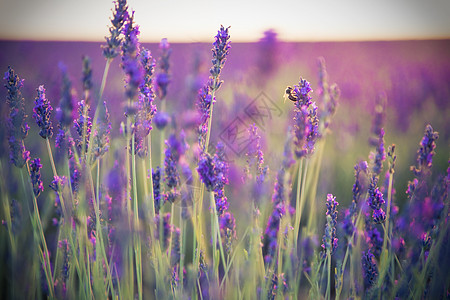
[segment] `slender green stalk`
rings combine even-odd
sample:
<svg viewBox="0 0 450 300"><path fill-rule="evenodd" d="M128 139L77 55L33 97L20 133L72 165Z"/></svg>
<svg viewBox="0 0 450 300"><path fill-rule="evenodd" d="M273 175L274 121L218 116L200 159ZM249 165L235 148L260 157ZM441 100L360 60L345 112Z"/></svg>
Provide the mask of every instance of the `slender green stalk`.
<svg viewBox="0 0 450 300"><path fill-rule="evenodd" d="M302 205L300 195L301 184L302 178L302 170L304 158L301 158L299 162L298 170L297 174L298 180L297 178L297 183L296 204L296 210L294 228L294 248L297 254L298 247L297 245L298 243L298 237L300 225L302 210Z"/></svg>
<svg viewBox="0 0 450 300"><path fill-rule="evenodd" d="M327 249L327 286L325 299L330 299L331 295L330 293L331 287L331 253L329 249Z"/></svg>
<svg viewBox="0 0 450 300"><path fill-rule="evenodd" d="M138 209L137 186L137 177L136 166L135 143L135 133L132 136L132 147L131 145L132 151L131 155L132 157L132 177L133 187L134 219L134 246L135 254L136 274L138 289L138 295L140 300L142 299L142 270L141 265L142 267L141 252L141 246L139 234L139 214Z"/></svg>
<svg viewBox="0 0 450 300"><path fill-rule="evenodd" d="M30 171L28 162L26 163L28 174L28 180L31 193L34 211L33 215L31 217L33 221L34 229L36 230L35 226L37 226L37 233L41 241L42 246L43 250L38 246L41 253L41 261L43 265L44 271L46 278L49 290L50 296L54 299L54 284L51 271L50 264L49 254L41 220L36 196L34 195L32 183L30 177ZM25 172L24 168L21 169L22 182L24 182L24 176L23 172Z"/></svg>
<svg viewBox="0 0 450 300"><path fill-rule="evenodd" d="M390 214L390 210L392 198L393 173L391 173L389 177L388 190L388 199L386 213L386 218L385 225L383 225L384 232L384 236L381 254L380 261L380 275L377 283L379 288L383 284L386 273L388 270L388 266L389 254L387 249L388 245L388 239L390 244L389 226Z"/></svg>

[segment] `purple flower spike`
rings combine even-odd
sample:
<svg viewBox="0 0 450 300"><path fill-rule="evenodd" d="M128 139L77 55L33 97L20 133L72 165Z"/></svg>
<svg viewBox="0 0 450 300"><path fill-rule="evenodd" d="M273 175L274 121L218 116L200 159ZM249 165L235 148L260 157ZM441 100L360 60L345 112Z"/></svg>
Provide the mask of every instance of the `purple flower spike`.
<svg viewBox="0 0 450 300"><path fill-rule="evenodd" d="M127 18L123 28L124 40L122 44L122 67L124 71L127 76L126 83L127 83L126 90L126 96L130 99L135 99L137 95L139 87L143 84L144 76L144 71L142 66L138 58L140 49L140 46L138 38L140 33L138 26L134 24L134 11L132 15Z"/></svg>
<svg viewBox="0 0 450 300"><path fill-rule="evenodd" d="M62 130L72 125L73 121L72 113L75 101L72 89L72 83L68 75L66 66L62 64L59 64L62 74L62 79L61 98L59 103L59 107L56 110L56 120L58 121L58 125Z"/></svg>
<svg viewBox="0 0 450 300"><path fill-rule="evenodd" d="M83 59L82 66L82 76L81 80L82 80L83 89L85 92L91 90L93 85L92 82L92 72L91 59L87 56L83 56L82 59Z"/></svg>
<svg viewBox="0 0 450 300"><path fill-rule="evenodd" d="M378 277L378 269L375 261L374 256L370 251L370 248L367 252L363 252L362 257L362 264L364 281L364 285L366 290L370 289L376 282Z"/></svg>
<svg viewBox="0 0 450 300"><path fill-rule="evenodd" d="M355 182L352 189L352 195L353 193L352 201L349 208L346 210L343 225L344 230L348 238L352 237L353 234L356 229L355 225L357 214L357 208L359 200L364 192L364 183L366 179L368 169L368 165L366 161L362 161L354 166L355 172Z"/></svg>
<svg viewBox="0 0 450 300"><path fill-rule="evenodd" d="M435 142L439 137L438 132L433 131L432 126L428 124L425 129L424 136L420 143L420 146L417 152L417 167L411 167L411 171L412 170L416 176L421 176L420 175L429 173L432 165L432 159L435 153L434 149L436 146Z"/></svg>
<svg viewBox="0 0 450 300"><path fill-rule="evenodd" d="M170 213L168 213L162 216L162 223L163 227L161 231L163 236L161 238L160 235L160 215L156 215L155 219L156 227L156 238L160 241L162 249L166 250L168 248L170 240L172 230L173 230L170 224Z"/></svg>
<svg viewBox="0 0 450 300"><path fill-rule="evenodd" d="M96 133L95 131L94 138L93 151L96 158L103 156L108 150L109 148L109 138L111 126L110 117L108 110L106 106L106 102L104 100L103 105L98 106L99 111L98 115Z"/></svg>
<svg viewBox="0 0 450 300"><path fill-rule="evenodd" d="M46 99L45 93L45 89L43 85L40 85L37 90L38 95L35 100L35 106L33 110L34 112L33 116L36 120L37 124L40 128L40 132L39 133L41 137L45 139L53 136L53 130L52 123L50 119L50 114L53 109L48 99Z"/></svg>
<svg viewBox="0 0 450 300"><path fill-rule="evenodd" d="M331 194L327 194L327 200L326 205L327 209L326 213L327 219L327 223L325 227L325 233L322 240L323 244L321 246L325 253L328 249L332 255L336 249L338 245L338 240L336 236L337 214L338 216L337 206L340 204L335 200L336 198Z"/></svg>
<svg viewBox="0 0 450 300"><path fill-rule="evenodd" d="M166 141L165 160L165 165L164 169L165 177L164 182L165 180L167 187L171 190L167 194L167 200L173 203L176 199L178 193L176 189L180 183L180 177L179 173L177 169L178 162L178 158L176 153L176 149L171 146L168 141Z"/></svg>
<svg viewBox="0 0 450 300"><path fill-rule="evenodd" d="M306 106L296 105L294 113L294 139L295 153L297 158L300 158L306 154L304 148L306 143L308 123L308 112Z"/></svg>
<svg viewBox="0 0 450 300"><path fill-rule="evenodd" d="M152 170L153 191L154 195L154 201L155 213L158 214L163 203L161 203L161 192L160 187L161 175L161 171L160 167L157 167L156 170Z"/></svg>
<svg viewBox="0 0 450 300"><path fill-rule="evenodd" d="M42 164L40 162L40 158L36 158L31 160L29 165L30 169L30 175L33 187L33 191L35 196L38 197L41 192L43 191L43 184L41 178L40 169L42 168Z"/></svg>
<svg viewBox="0 0 450 300"><path fill-rule="evenodd" d="M160 49L162 50L162 54L159 61L159 65L161 72L156 77L156 83L158 87L158 95L161 100L165 99L167 95L167 88L171 80L169 72L170 64L170 57L172 50L168 41L166 38L163 38L160 43Z"/></svg>
<svg viewBox="0 0 450 300"><path fill-rule="evenodd" d="M11 67L8 67L8 71L5 73L4 80L6 80L7 97L6 101L10 108L9 117L7 121L8 139L10 150L10 160L17 168L22 168L29 159L29 151L26 152L23 141L26 137L29 129L29 127L25 120L27 116L25 113L25 106L24 99L21 94L20 89L23 85L23 79L20 79L18 75L16 75Z"/></svg>
<svg viewBox="0 0 450 300"><path fill-rule="evenodd" d="M299 84L294 86L291 92L291 93L297 100L297 105L302 106L309 107L312 103L310 93L313 92L309 82L306 80L302 78L300 78Z"/></svg>
<svg viewBox="0 0 450 300"><path fill-rule="evenodd" d="M103 56L108 59L111 59L115 57L119 54L118 49L121 43L120 33L121 34L124 23L127 18L128 14L127 9L128 9L126 0L117 0L115 3L115 10L113 14L113 18L111 20L111 27L109 28L110 36L106 37L106 41L107 45L106 46L102 46L103 50Z"/></svg>
<svg viewBox="0 0 450 300"><path fill-rule="evenodd" d="M279 203L281 204L275 205L271 215L269 218L263 239L263 248L262 248L264 259L266 265L271 265L274 259L276 259L277 249L276 251L278 245L277 240L278 233L280 226L282 216L285 214L285 207L284 203Z"/></svg>
<svg viewBox="0 0 450 300"><path fill-rule="evenodd" d="M155 62L151 55L150 51L144 48L140 51L140 61L143 67L144 71L144 79L139 89L139 105L138 120L139 134L143 137L147 136L150 132L152 128L152 120L157 111L156 107L153 103L155 97L155 93L153 89L153 75L155 66Z"/></svg>
<svg viewBox="0 0 450 300"><path fill-rule="evenodd" d="M229 28L225 28L221 25L220 29L215 37L215 41L213 44L213 50L212 48L213 56L212 62L213 66L210 70L210 73L212 77L209 84L210 88L214 91L218 90L222 83L219 79L220 74L223 67L226 61L226 58L229 53L229 49L231 48L229 40L230 37L228 32Z"/></svg>
<svg viewBox="0 0 450 300"><path fill-rule="evenodd" d="M62 153L67 154L67 155L69 159L73 156L72 147L74 144L72 137L66 135L66 131L60 128L59 127L55 140L55 147L61 151Z"/></svg>
<svg viewBox="0 0 450 300"><path fill-rule="evenodd" d="M235 219L232 213L226 212L220 216L220 221L219 219L220 226L220 230L222 242L224 244L224 248L227 255L231 254L232 247L232 243L236 238L236 228Z"/></svg>
<svg viewBox="0 0 450 300"><path fill-rule="evenodd" d="M378 181L378 177L374 176L373 176L370 183L368 190L368 196L367 203L374 212L373 213L373 219L375 223L380 223L384 222L386 216L385 215L383 210L382 209L383 204L384 206L385 200L383 199L383 195L382 193L377 186Z"/></svg>
<svg viewBox="0 0 450 300"><path fill-rule="evenodd" d="M82 101L78 103L78 112L79 118L74 121L74 126L78 134L79 138L77 145L80 151L83 143L82 139L83 137L84 126L86 126L85 143L85 151L87 152L88 148L92 125L91 118L89 115L90 111L90 107L83 99ZM86 115L83 114L86 109Z"/></svg>
<svg viewBox="0 0 450 300"><path fill-rule="evenodd" d="M200 178L205 185L207 191L212 191L214 187L215 180L214 171L213 159L212 158L209 154L205 153L203 153L200 158L199 161L197 170L199 174Z"/></svg>

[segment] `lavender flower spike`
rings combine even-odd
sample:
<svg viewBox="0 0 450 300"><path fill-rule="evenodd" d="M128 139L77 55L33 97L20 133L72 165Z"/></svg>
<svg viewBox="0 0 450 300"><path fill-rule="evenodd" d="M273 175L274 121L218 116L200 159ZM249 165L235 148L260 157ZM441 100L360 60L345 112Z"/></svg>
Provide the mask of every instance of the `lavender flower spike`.
<svg viewBox="0 0 450 300"><path fill-rule="evenodd" d="M363 252L362 257L362 263L363 271L364 283L366 290L370 289L375 283L377 281L378 275L378 269L375 261L374 256L370 251L370 248L367 252Z"/></svg>
<svg viewBox="0 0 450 300"><path fill-rule="evenodd" d="M382 193L377 186L378 178L379 177L373 176L370 183L368 190L368 196L367 203L373 210L373 219L375 223L382 223L384 222L386 217L382 207L385 202L383 198L383 194Z"/></svg>
<svg viewBox="0 0 450 300"><path fill-rule="evenodd" d="M226 58L229 53L229 49L231 48L229 40L230 37L228 31L229 27L225 28L221 25L220 29L215 37L215 41L213 44L213 50L212 48L213 56L212 63L213 65L210 71L211 76L209 84L210 88L214 92L219 89L222 83L219 79L220 74L223 67L226 61Z"/></svg>
<svg viewBox="0 0 450 300"><path fill-rule="evenodd" d="M40 162L40 158L36 158L36 159L31 160L29 167L30 167L30 175L33 187L33 191L35 196L38 197L41 192L42 190L43 192L43 184L41 178L40 169L42 168L42 164Z"/></svg>
<svg viewBox="0 0 450 300"><path fill-rule="evenodd" d="M167 95L167 88L171 80L169 72L170 64L170 57L172 50L168 41L166 38L163 38L160 43L160 49L162 50L162 54L159 61L159 66L162 72L156 76L156 83L158 87L158 95L161 100L165 99Z"/></svg>
<svg viewBox="0 0 450 300"><path fill-rule="evenodd" d="M35 100L35 106L33 110L34 112L33 116L36 120L37 124L40 128L40 132L39 133L41 137L45 139L53 136L53 130L52 123L50 119L50 114L53 109L48 99L46 99L45 93L45 89L43 85L40 85L37 90L38 95Z"/></svg>
<svg viewBox="0 0 450 300"><path fill-rule="evenodd" d="M433 131L432 126L428 124L425 129L424 136L420 143L420 146L417 152L417 167L410 167L416 176L428 173L432 165L432 159L434 154L435 154L434 150L436 146L435 142L439 137L438 132Z"/></svg>
<svg viewBox="0 0 450 300"><path fill-rule="evenodd" d="M124 40L122 44L122 67L125 72L127 76L126 96L130 99L135 99L138 92L138 88L142 85L144 73L142 66L138 59L140 51L140 46L138 38L139 34L140 34L138 26L134 24L134 11L133 14L127 18L123 28Z"/></svg>
<svg viewBox="0 0 450 300"><path fill-rule="evenodd" d="M74 126L80 138L78 142L78 146L80 150L83 143L82 139L83 135L83 128L86 121L86 130L85 141L86 145L85 150L86 152L88 150L88 146L92 125L91 118L89 115L90 111L90 107L88 103L87 105L84 100L83 100L78 103L79 107L78 108L79 118L74 121ZM84 109L86 105L86 116L84 116Z"/></svg>
<svg viewBox="0 0 450 300"><path fill-rule="evenodd" d="M335 200L336 198L331 194L327 194L327 200L326 205L327 209L326 213L327 219L327 223L325 229L325 233L322 240L323 244L321 246L325 252L329 250L331 254L335 251L338 245L338 240L336 236L337 214L338 216L337 206L340 204Z"/></svg>
<svg viewBox="0 0 450 300"><path fill-rule="evenodd" d="M118 49L121 43L120 33L121 33L124 23L128 15L127 9L128 9L126 0L117 0L115 3L115 10L113 14L113 18L111 20L111 25L112 25L109 29L110 33L110 37L106 37L107 46L102 46L103 50L103 56L108 59L111 59L115 57L119 54Z"/></svg>
<svg viewBox="0 0 450 300"><path fill-rule="evenodd" d="M4 78L6 81L5 87L7 88L8 92L6 101L10 108L9 117L7 123L8 139L10 150L10 160L17 168L22 168L29 159L29 151L26 152L23 141L26 137L29 129L29 127L25 120L27 116L25 113L25 106L24 99L21 94L20 89L23 85L23 79L21 80L18 75L16 75L11 67L8 67L8 70L5 74Z"/></svg>
<svg viewBox="0 0 450 300"><path fill-rule="evenodd" d="M288 88L290 91L292 96L297 99L297 105L302 106L308 107L312 103L310 93L313 92L309 82L306 80L302 78L300 78L299 84L294 86L293 88Z"/></svg>
<svg viewBox="0 0 450 300"><path fill-rule="evenodd" d="M106 106L106 102L104 100L103 105L98 105L99 112L98 116L97 125L94 137L94 147L93 149L95 157L100 157L108 151L109 147L109 138L111 126L110 117L108 110Z"/></svg>

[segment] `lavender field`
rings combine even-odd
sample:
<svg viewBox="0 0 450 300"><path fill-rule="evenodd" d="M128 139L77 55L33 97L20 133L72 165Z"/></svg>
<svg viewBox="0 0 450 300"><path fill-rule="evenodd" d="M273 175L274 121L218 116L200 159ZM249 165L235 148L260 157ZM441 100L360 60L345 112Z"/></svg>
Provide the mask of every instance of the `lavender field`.
<svg viewBox="0 0 450 300"><path fill-rule="evenodd" d="M176 44L164 39L158 44L139 43L139 31L129 14L117 5L109 37L105 42L54 42L0 41L0 63L4 88L0 89L1 113L0 192L2 196L0 214L0 298L5 299L306 299L392 299L445 299L450 297L450 241L448 189L450 177L450 40L287 43L279 40L275 31L265 31L257 43L233 43L233 27L211 28L211 43Z"/></svg>

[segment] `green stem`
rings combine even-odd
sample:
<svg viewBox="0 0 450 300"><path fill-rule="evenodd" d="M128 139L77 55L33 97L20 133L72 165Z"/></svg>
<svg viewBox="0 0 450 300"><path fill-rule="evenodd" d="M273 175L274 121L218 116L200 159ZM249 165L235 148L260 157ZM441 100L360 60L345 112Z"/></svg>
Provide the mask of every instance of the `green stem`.
<svg viewBox="0 0 450 300"><path fill-rule="evenodd" d="M327 249L327 270L328 268L327 275L327 284L326 299L330 299L331 279L331 253L329 249Z"/></svg>
<svg viewBox="0 0 450 300"><path fill-rule="evenodd" d="M294 248L297 254L298 246L298 237L300 225L302 210L302 205L300 195L300 191L302 178L302 170L304 158L300 158L302 159L299 162L299 164L297 176L298 178L297 183L296 204L296 211L294 227Z"/></svg>
<svg viewBox="0 0 450 300"><path fill-rule="evenodd" d="M54 298L54 284L51 271L50 264L49 253L46 242L43 229L36 197L34 193L32 184L30 176L30 170L28 162L26 163L28 174L28 180L33 202L34 213L32 217L34 226L37 226L38 232L41 242L43 248L43 252L41 255L41 259L43 266L51 298ZM24 168L21 168L21 174L23 183L24 176L23 172L25 172ZM40 246L39 249L41 251Z"/></svg>
<svg viewBox="0 0 450 300"><path fill-rule="evenodd" d="M141 245L139 235L139 214L138 209L137 186L136 166L135 143L135 133L132 136L132 154L131 152L132 160L132 177L133 187L134 219L134 240L136 272L137 281L138 289L138 296L140 300L142 300L142 271L141 264L142 266L141 257Z"/></svg>

